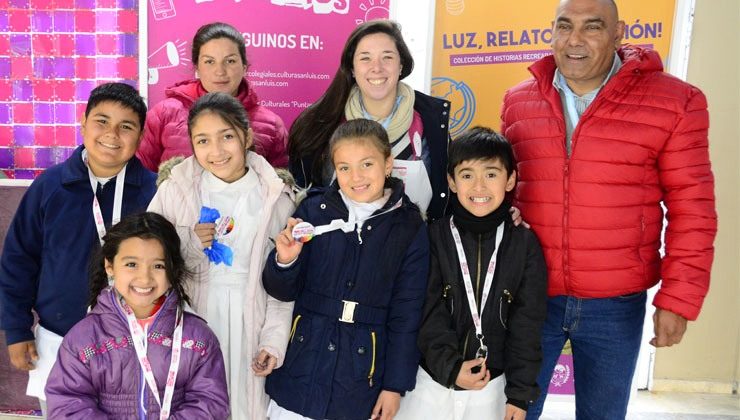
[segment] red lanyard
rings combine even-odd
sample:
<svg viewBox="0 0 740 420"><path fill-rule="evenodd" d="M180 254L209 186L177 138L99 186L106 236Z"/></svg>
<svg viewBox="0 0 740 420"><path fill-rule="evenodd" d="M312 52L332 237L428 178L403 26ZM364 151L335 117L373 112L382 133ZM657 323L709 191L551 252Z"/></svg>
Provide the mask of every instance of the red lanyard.
<svg viewBox="0 0 740 420"><path fill-rule="evenodd" d="M460 235L451 216L450 221L450 227L454 240L460 264L468 302L476 333L476 338L480 341L480 346L475 356L486 358L488 349L483 341L484 337L482 331L481 318L491 289L499 248L502 240L504 227L504 221L496 228L495 247L488 266L484 283L479 311L476 305L475 294L473 288L468 265L465 255Z"/></svg>

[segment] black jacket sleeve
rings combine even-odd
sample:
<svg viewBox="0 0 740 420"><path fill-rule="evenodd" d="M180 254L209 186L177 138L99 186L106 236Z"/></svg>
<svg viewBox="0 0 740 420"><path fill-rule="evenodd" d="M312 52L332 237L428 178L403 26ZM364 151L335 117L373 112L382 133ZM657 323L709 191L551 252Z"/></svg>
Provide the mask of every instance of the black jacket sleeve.
<svg viewBox="0 0 740 420"><path fill-rule="evenodd" d="M547 270L541 247L534 233L527 229L523 229L523 234L526 245L526 254L525 267L518 290L509 310L507 335L505 343L504 355L506 360L505 371L507 381L505 391L507 398L511 400L517 400L530 402L535 400L540 393L536 383L542 360L541 337L541 329L546 315L547 295Z"/></svg>
<svg viewBox="0 0 740 420"><path fill-rule="evenodd" d="M450 311L447 307L444 296L445 284L440 265L440 240L431 241L430 249L431 253L431 261L423 319L418 338L418 345L422 353L424 364L435 381L447 387L453 386L463 361L463 358L459 349L457 334Z"/></svg>

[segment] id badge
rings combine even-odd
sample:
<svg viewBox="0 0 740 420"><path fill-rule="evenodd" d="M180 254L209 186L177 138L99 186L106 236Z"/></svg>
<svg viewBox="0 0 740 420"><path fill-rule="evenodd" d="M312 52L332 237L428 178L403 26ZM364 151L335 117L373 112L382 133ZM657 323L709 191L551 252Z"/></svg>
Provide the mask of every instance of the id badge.
<svg viewBox="0 0 740 420"><path fill-rule="evenodd" d="M476 352L476 358L480 358L487 359L488 354L488 350L487 346L482 344L478 349Z"/></svg>

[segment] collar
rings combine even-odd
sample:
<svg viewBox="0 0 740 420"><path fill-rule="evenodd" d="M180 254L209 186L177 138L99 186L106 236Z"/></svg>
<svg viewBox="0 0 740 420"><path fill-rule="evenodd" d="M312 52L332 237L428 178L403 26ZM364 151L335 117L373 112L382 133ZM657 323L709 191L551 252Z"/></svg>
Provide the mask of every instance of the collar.
<svg viewBox="0 0 740 420"><path fill-rule="evenodd" d="M291 186L286 183L264 157L254 152L248 150L246 153L246 164L249 169L249 172L253 172L261 187L267 188L270 193L278 193L282 191L291 191ZM163 178L180 185L187 191L195 185L199 185L203 176L207 171L199 164L194 156L189 156L172 167L169 176Z"/></svg>
<svg viewBox="0 0 740 420"><path fill-rule="evenodd" d="M510 201L504 200L499 207L489 214L482 217L475 216L466 209L459 201L456 193L451 193L450 203L455 223L461 230L470 232L476 234L482 234L494 232L501 222L506 222L511 220L511 216L509 212L511 205Z"/></svg>
<svg viewBox="0 0 740 420"><path fill-rule="evenodd" d="M384 207L391 195L391 188L384 188L384 194L378 199L369 203L365 203L357 202L345 195L343 191L339 190L339 193L344 203L348 210L349 215L348 222L365 219Z"/></svg>
<svg viewBox="0 0 740 420"><path fill-rule="evenodd" d="M622 65L622 61L616 51L614 54L612 66L602 82L597 88L581 96L582 97L594 97L602 87L618 72ZM561 72L556 67L552 83L552 85L559 91L566 93L573 93Z"/></svg>
<svg viewBox="0 0 740 420"><path fill-rule="evenodd" d="M251 89L248 81L245 74L245 77L241 81L236 94L235 97L247 110L250 109L258 103L258 98L255 92ZM193 103L199 98L208 93L198 78L194 98L192 98Z"/></svg>
<svg viewBox="0 0 740 420"><path fill-rule="evenodd" d="M82 159L82 153L84 149L84 145L80 145L74 151L62 164L61 181L64 185L80 182L87 182L89 187L89 178L87 168ZM141 186L143 183L142 176L144 169L137 157L133 156L128 162L125 183L129 185Z"/></svg>
<svg viewBox="0 0 740 420"><path fill-rule="evenodd" d="M196 100L207 93L199 79L189 79L177 83L168 87L165 91L166 98L175 98L188 108L192 106ZM245 107L248 111L253 107L259 103L259 98L251 87L245 75L239 86L236 97Z"/></svg>
<svg viewBox="0 0 740 420"><path fill-rule="evenodd" d="M363 103L362 94L356 83L352 88L345 104L344 115L346 120L351 120L361 118L374 120L380 123L387 130L390 141L394 141L400 138L409 130L413 117L415 101L415 94L413 89L403 82L399 82L395 102L390 115L384 118L379 120L368 114Z"/></svg>
<svg viewBox="0 0 740 420"><path fill-rule="evenodd" d="M202 181L206 190L212 193L219 193L225 191L229 191L230 193L243 194L247 193L255 187L259 185L259 180L255 170L247 166L245 174L240 178L230 183L220 179L213 174L207 171L203 172Z"/></svg>
<svg viewBox="0 0 740 420"><path fill-rule="evenodd" d="M402 208L412 204L404 194L404 184L399 178L391 177L386 179L384 187L384 197L380 200L387 200L378 211L384 211L390 208L398 202L398 200L403 200L403 204ZM324 191L324 199L338 209L341 209L340 213L343 217L348 216L349 212L342 198L337 180L335 179L327 189L319 188L315 192ZM386 194L389 190L391 195Z"/></svg>

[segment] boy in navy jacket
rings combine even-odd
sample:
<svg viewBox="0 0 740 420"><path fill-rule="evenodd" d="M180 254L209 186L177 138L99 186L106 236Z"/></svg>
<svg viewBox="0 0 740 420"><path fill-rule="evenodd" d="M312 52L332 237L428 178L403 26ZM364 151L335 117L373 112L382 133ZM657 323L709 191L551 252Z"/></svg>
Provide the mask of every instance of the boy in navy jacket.
<svg viewBox="0 0 740 420"><path fill-rule="evenodd" d="M89 292L87 267L91 251L99 246L106 229L126 215L145 210L156 190L154 174L145 169L134 155L140 140L146 113L146 104L135 89L123 83L108 83L97 87L91 93L81 124L83 142L66 161L48 169L35 179L23 197L8 231L0 264L0 327L5 331L11 363L18 369L31 371L27 394L39 398L44 411L44 386L62 338L72 326L85 316ZM34 331L32 309L39 316L39 325Z"/></svg>

